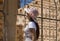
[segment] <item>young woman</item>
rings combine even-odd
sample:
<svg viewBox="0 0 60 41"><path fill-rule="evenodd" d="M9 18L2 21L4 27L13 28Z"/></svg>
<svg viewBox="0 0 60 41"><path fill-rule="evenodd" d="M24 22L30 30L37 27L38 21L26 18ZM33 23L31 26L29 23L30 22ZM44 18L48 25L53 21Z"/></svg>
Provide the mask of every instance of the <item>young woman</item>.
<svg viewBox="0 0 60 41"><path fill-rule="evenodd" d="M33 8L25 8L24 10L26 11L27 15L26 15L29 21L28 25L26 25L26 27L24 29L24 36L25 40L23 41L37 41L39 36L39 28L38 24L36 20L36 16L38 15L38 12L36 8L32 7Z"/></svg>

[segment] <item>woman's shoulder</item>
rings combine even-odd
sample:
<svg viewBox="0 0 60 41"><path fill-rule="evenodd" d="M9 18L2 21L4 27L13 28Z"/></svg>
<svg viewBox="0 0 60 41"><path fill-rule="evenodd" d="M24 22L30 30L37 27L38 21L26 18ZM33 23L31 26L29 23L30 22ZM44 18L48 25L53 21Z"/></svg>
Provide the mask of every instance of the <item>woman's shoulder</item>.
<svg viewBox="0 0 60 41"><path fill-rule="evenodd" d="M36 24L32 21L27 24L32 25L34 24L34 25Z"/></svg>
<svg viewBox="0 0 60 41"><path fill-rule="evenodd" d="M33 22L29 22L28 26L29 24L29 27L36 27L35 23Z"/></svg>

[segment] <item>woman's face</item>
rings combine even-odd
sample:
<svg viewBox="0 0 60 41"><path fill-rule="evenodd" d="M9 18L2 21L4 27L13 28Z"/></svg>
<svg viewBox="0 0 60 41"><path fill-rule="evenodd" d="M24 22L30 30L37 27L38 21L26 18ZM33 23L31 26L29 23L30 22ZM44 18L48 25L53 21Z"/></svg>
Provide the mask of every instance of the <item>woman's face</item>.
<svg viewBox="0 0 60 41"><path fill-rule="evenodd" d="M32 14L31 12L26 14L26 18L30 19L31 17L33 19L35 17L34 14Z"/></svg>
<svg viewBox="0 0 60 41"><path fill-rule="evenodd" d="M29 20L30 16L27 12L26 16Z"/></svg>

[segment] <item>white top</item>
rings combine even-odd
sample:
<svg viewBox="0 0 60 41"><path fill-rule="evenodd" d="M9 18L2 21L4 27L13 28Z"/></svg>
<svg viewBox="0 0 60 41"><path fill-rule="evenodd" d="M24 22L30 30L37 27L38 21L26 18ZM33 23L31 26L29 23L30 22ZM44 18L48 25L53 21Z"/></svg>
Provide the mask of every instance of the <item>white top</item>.
<svg viewBox="0 0 60 41"><path fill-rule="evenodd" d="M31 33L29 32L29 28L34 28L36 32L36 26L34 22L29 22L27 26L24 28L24 33L25 31L24 35L26 39L27 36L31 37Z"/></svg>

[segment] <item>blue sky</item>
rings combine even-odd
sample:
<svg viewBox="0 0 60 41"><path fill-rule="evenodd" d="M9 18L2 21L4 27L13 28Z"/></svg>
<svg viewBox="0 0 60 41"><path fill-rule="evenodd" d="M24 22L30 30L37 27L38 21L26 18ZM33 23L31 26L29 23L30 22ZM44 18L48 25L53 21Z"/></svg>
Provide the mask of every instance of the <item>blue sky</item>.
<svg viewBox="0 0 60 41"><path fill-rule="evenodd" d="M20 0L20 6L21 8L28 4L32 2L32 0Z"/></svg>

